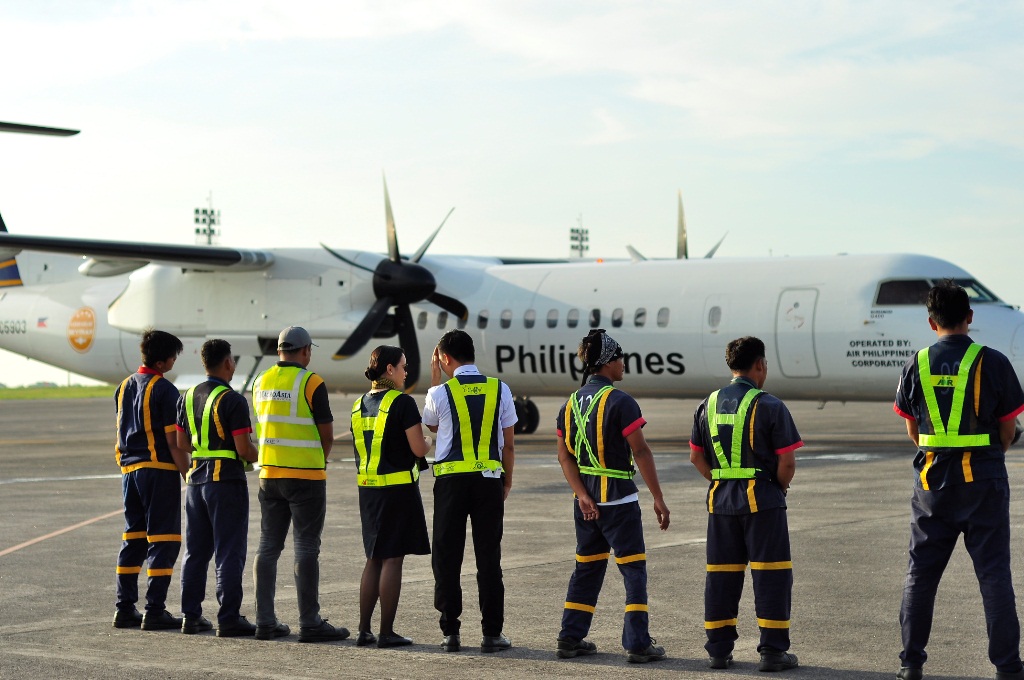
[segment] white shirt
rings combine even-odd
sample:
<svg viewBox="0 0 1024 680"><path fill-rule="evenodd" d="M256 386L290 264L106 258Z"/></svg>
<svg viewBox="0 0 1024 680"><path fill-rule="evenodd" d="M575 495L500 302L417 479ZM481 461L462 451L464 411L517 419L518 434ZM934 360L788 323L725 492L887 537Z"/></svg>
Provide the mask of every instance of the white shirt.
<svg viewBox="0 0 1024 680"><path fill-rule="evenodd" d="M443 462L451 453L454 428L450 406L444 383L429 389L426 395L422 417L424 425L431 427L437 427L435 447L435 463ZM514 425L518 420L511 391L505 383L501 381L498 411L498 424L497 441L499 460L504 446L503 429ZM482 375L474 364L466 364L455 369L453 377ZM486 477L500 477L503 472L499 470L485 470L480 473Z"/></svg>

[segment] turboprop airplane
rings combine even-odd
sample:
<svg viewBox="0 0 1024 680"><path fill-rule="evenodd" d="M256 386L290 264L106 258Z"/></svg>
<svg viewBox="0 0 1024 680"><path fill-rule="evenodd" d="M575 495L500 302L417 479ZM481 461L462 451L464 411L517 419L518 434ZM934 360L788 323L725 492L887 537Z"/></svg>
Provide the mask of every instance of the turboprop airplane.
<svg viewBox="0 0 1024 680"><path fill-rule="evenodd" d="M149 326L179 335L187 348L175 366L176 374L202 375L198 349L208 337L227 338L239 356L239 372L247 381L275 360L277 333L288 324L306 327L319 347L311 365L336 391L361 392L368 386L363 374L370 348L381 341L402 345L407 355L410 388L415 385L437 339L449 328L462 327L473 337L481 370L507 381L516 395L524 433L536 430L540 415L530 396L569 394L580 383L582 366L574 353L580 339L592 328L604 327L626 348L626 388L637 397L703 397L729 378L723 349L732 338L753 334L765 340L772 366L771 391L783 398L826 401L891 400L902 364L935 337L928 328L922 297L933 283L950 277L968 289L975 310L972 337L1007 354L1019 378L1024 378L1024 313L1005 303L962 268L943 260L919 255L839 255L815 257L596 261L529 261L489 257L426 254L440 226L410 258L402 257L385 183L388 254L332 248L276 248L262 250L45 237L9 233L0 220L0 347L101 381L116 382L138 365L138 335Z"/></svg>

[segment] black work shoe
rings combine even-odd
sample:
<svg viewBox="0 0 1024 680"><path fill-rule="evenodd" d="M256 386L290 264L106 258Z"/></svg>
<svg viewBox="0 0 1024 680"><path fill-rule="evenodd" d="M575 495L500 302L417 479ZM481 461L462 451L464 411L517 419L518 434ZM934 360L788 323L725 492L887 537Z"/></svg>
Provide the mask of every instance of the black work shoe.
<svg viewBox="0 0 1024 680"><path fill-rule="evenodd" d="M257 626L248 621L244 616L239 616L235 622L229 624L219 623L216 632L216 637L245 637L254 636L257 630Z"/></svg>
<svg viewBox="0 0 1024 680"><path fill-rule="evenodd" d="M269 626L256 626L255 638L261 640L269 640L275 638L284 637L290 635L290 627L286 624L280 622Z"/></svg>
<svg viewBox="0 0 1024 680"><path fill-rule="evenodd" d="M209 620L202 616L195 618L185 616L181 628L181 633L189 635L212 630L213 625Z"/></svg>
<svg viewBox="0 0 1024 680"><path fill-rule="evenodd" d="M1022 669L1014 672L1002 671L997 670L995 676L996 680L1003 680L1024 679L1024 667Z"/></svg>
<svg viewBox="0 0 1024 680"><path fill-rule="evenodd" d="M655 645L656 640L652 638L650 643L646 649L635 651L628 651L627 660L631 663L645 663L664 659L666 656L664 648Z"/></svg>
<svg viewBox="0 0 1024 680"><path fill-rule="evenodd" d="M142 630L158 630L181 629L183 625L182 618L173 616L165 609L156 611L148 610L143 616L141 624Z"/></svg>
<svg viewBox="0 0 1024 680"><path fill-rule="evenodd" d="M136 628L141 625L143 618L142 614L138 610L133 607L131 610L121 609L116 610L112 625L115 628Z"/></svg>
<svg viewBox="0 0 1024 680"><path fill-rule="evenodd" d="M377 640L377 648L386 648L413 645L413 640L394 633L386 634L382 633Z"/></svg>
<svg viewBox="0 0 1024 680"><path fill-rule="evenodd" d="M481 651L485 653L492 653L510 649L512 646L511 640L500 633L498 636L489 636L483 635L481 643Z"/></svg>
<svg viewBox="0 0 1024 680"><path fill-rule="evenodd" d="M556 654L558 658L573 658L577 656L593 655L597 653L597 649L596 644L585 640L578 640L570 638L561 638L557 640L557 647Z"/></svg>
<svg viewBox="0 0 1024 680"><path fill-rule="evenodd" d="M901 667L895 676L899 680L923 680L923 672L922 668Z"/></svg>
<svg viewBox="0 0 1024 680"><path fill-rule="evenodd" d="M774 672L786 670L798 667L798 660L796 655L786 652L782 652L771 650L761 651L761 658L758 670L762 672Z"/></svg>
<svg viewBox="0 0 1024 680"><path fill-rule="evenodd" d="M349 632L347 628L341 627L336 627L328 623L328 619L324 619L317 626L307 627L300 627L298 642L311 642L334 641L344 640L349 637Z"/></svg>
<svg viewBox="0 0 1024 680"><path fill-rule="evenodd" d="M356 640L356 646L366 646L375 645L377 642L377 638L371 631L359 631Z"/></svg>
<svg viewBox="0 0 1024 680"><path fill-rule="evenodd" d="M441 646L442 650L446 652L459 652L461 649L460 635L457 634L444 636Z"/></svg>
<svg viewBox="0 0 1024 680"><path fill-rule="evenodd" d="M719 657L713 656L709 656L708 666L712 669L727 669L733 664L733 655L728 653L728 655Z"/></svg>

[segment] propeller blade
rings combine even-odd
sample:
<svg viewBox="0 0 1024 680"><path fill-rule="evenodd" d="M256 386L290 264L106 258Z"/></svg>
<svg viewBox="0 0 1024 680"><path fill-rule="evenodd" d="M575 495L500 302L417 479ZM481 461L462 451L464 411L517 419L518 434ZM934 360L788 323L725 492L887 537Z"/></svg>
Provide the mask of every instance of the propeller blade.
<svg viewBox="0 0 1024 680"><path fill-rule="evenodd" d="M704 257L707 259L711 259L722 244L729 233L727 231L723 236L708 252Z"/></svg>
<svg viewBox="0 0 1024 680"><path fill-rule="evenodd" d="M346 359L362 349L376 331L392 305L394 301L389 297L384 297L376 300L376 301L353 332L346 340L333 357L337 360Z"/></svg>
<svg viewBox="0 0 1024 680"><path fill-rule="evenodd" d="M384 191L386 215L386 229L388 244L388 253L390 261L401 264L401 258L398 244L395 224L389 197L386 181L386 177L384 177Z"/></svg>
<svg viewBox="0 0 1024 680"><path fill-rule="evenodd" d="M411 262L418 263L430 245L454 210L454 206L435 230L414 254L411 258Z"/></svg>
<svg viewBox="0 0 1024 680"><path fill-rule="evenodd" d="M9 132L32 134L56 136L72 136L78 134L78 130L40 126L22 124L5 122L0 122L0 131Z"/></svg>
<svg viewBox="0 0 1024 680"><path fill-rule="evenodd" d="M412 391L418 382L420 373L420 357L416 332L409 306L403 303L396 308L396 320L398 328L399 343L405 353L407 369L405 391L408 393Z"/></svg>
<svg viewBox="0 0 1024 680"><path fill-rule="evenodd" d="M440 293L434 292L426 299L450 313L455 315L464 321L468 320L468 310L464 304L453 298Z"/></svg>
<svg viewBox="0 0 1024 680"><path fill-rule="evenodd" d="M345 257L332 249L321 242L321 247L338 259L352 266L374 274L375 270L355 262Z"/></svg>

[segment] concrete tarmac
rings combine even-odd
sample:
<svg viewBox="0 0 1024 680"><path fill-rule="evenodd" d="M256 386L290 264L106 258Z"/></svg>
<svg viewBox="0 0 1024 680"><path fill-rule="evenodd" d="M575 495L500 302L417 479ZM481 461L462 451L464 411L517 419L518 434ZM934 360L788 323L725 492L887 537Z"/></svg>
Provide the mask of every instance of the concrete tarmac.
<svg viewBox="0 0 1024 680"><path fill-rule="evenodd" d="M498 654L481 654L472 550L464 563L463 653L441 652L429 556L407 557L396 629L417 643L400 649L357 648L352 641L298 645L296 635L273 641L113 629L114 568L123 526L118 469L114 463L112 399L0 403L0 678L423 678L645 677L691 679L757 676L757 630L749 577L741 606L734 667L723 671L708 670L704 651L703 606L707 485L689 464L687 443L695 400L647 400L641 404L672 522L667 532L657 530L650 495L641 487L648 556L651 630L670 658L645 666L627 664L620 642L624 593L620 576L611 564L590 635L598 655L560 661L553 654L567 583L575 561L570 495L555 458L553 417L560 400L540 399L542 434L517 437L514 488L506 506L503 560L506 590L506 632L515 647ZM785 674L791 677L860 680L892 678L899 665L900 638L898 612L907 558L913 449L889 404L792 404L791 408L806 445L798 454L797 474L788 498L795 580L792 619L793 650L802 666ZM344 433L329 467L327 522L322 539L320 596L323 615L355 632L363 551L347 417L351 396L331 395L337 430ZM948 567L938 595L926 677L991 678L984 615L972 566L961 544ZM250 475L251 509L243 611L253 621L252 561L259 534L258 479ZM292 556L290 541L282 555L277 601L278 617L297 630L294 590L287 568ZM1009 455L1014 546L1020 547L1023 472L1018 448ZM211 569L205 615L214 620L217 608ZM433 479L427 474L421 485L429 523ZM178 559L167 608L178 611ZM1020 550L1014 550L1015 587L1023 593Z"/></svg>

